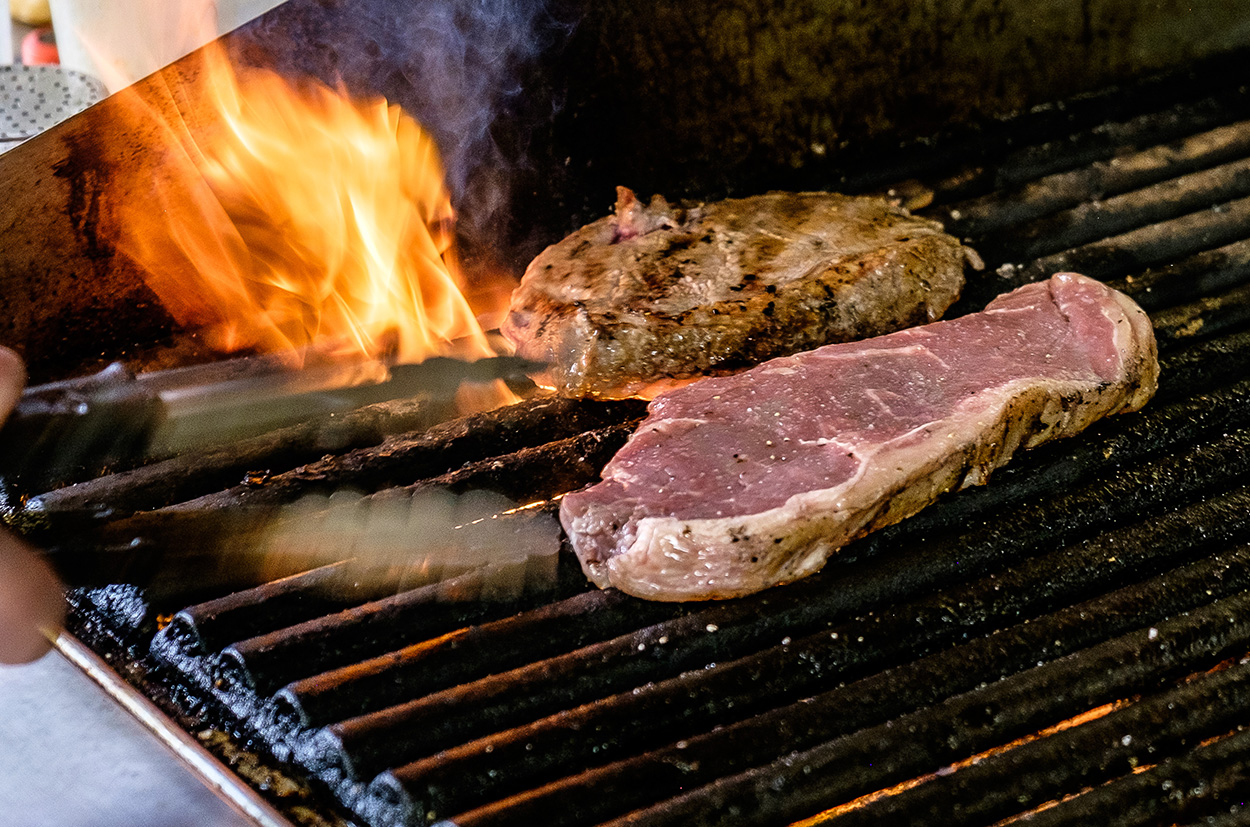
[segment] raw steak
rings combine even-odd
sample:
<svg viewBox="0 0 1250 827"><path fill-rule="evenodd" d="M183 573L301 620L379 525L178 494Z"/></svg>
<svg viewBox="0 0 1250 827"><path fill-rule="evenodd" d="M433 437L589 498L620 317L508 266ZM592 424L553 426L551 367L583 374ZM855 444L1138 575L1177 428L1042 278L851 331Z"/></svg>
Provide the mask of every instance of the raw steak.
<svg viewBox="0 0 1250 827"><path fill-rule="evenodd" d="M859 339L938 319L962 291L965 260L980 261L935 222L916 218L882 198L816 193L777 193L676 208L657 195L646 207L622 186L614 214L587 225L540 254L526 270L501 329L522 355L552 365L543 381L564 395L627 395L688 377L734 372L771 358L835 342Z"/></svg>
<svg viewBox="0 0 1250 827"><path fill-rule="evenodd" d="M563 499L560 518L588 576L599 585L659 600L721 598L745 594L816 572L833 552L852 539L912 515L946 490L980 483L1018 449L1078 432L1102 416L1141 408L1155 392L1158 369L1153 331L1145 314L1129 298L1085 276L1061 274L997 298L985 311L856 343L836 344L771 361L736 376L705 379L655 398L645 422L603 471L603 481Z"/></svg>

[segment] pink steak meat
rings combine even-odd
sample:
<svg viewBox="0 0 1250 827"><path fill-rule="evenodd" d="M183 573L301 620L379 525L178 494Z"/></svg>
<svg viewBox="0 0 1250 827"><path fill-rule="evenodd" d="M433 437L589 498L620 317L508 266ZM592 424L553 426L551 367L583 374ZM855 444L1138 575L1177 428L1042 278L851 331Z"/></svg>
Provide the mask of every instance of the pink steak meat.
<svg viewBox="0 0 1250 827"><path fill-rule="evenodd" d="M914 514L947 490L981 483L1019 449L1079 432L1102 416L1139 409L1156 390L1158 367L1153 331L1145 314L1129 298L1083 275L1061 274L996 298L983 312L852 343L835 344L770 361L737 376L708 378L655 398L645 422L605 469L602 482L563 498L561 520L588 576L598 585L657 600L709 599L743 595L811 574L847 541Z"/></svg>

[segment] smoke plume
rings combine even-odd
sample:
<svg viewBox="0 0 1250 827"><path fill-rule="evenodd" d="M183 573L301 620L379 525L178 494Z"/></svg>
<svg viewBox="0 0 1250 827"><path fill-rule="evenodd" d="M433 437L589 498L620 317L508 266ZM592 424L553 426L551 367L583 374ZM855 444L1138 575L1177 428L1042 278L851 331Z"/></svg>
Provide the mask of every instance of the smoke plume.
<svg viewBox="0 0 1250 827"><path fill-rule="evenodd" d="M557 46L567 37L572 25L560 19L545 0L338 0L329 2L290 0L237 33L242 58L290 72L311 75L361 95L382 95L401 106L433 134L441 150L462 233L478 243L487 242L506 214L511 173L524 162L525 120L535 112L550 115L552 101L527 101L523 79L538 55Z"/></svg>

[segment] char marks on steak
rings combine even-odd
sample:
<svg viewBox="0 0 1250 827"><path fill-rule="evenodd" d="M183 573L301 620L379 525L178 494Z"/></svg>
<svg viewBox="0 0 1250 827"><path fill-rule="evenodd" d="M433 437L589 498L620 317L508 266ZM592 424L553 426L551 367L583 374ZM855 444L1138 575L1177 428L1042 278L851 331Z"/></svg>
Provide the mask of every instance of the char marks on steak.
<svg viewBox="0 0 1250 827"><path fill-rule="evenodd" d="M645 206L621 186L614 214L589 224L541 253L528 267L501 328L519 354L551 365L545 381L565 395L630 395L644 389L697 376L738 371L772 358L836 342L855 340L937 320L961 293L965 261L981 266L978 258L934 222L915 217L884 199L821 193L776 193L678 208L658 196Z"/></svg>
<svg viewBox="0 0 1250 827"><path fill-rule="evenodd" d="M946 490L980 483L1018 449L1079 432L1101 416L1139 409L1155 393L1158 367L1153 331L1145 314L1129 298L1083 275L1061 274L996 298L983 312L902 331L863 342L836 344L768 362L737 376L709 378L656 397L638 431L605 468L602 482L564 497L560 517L587 575L601 587L613 586L640 597L664 600L722 598L746 594L816 572L832 553L852 539L916 513Z"/></svg>

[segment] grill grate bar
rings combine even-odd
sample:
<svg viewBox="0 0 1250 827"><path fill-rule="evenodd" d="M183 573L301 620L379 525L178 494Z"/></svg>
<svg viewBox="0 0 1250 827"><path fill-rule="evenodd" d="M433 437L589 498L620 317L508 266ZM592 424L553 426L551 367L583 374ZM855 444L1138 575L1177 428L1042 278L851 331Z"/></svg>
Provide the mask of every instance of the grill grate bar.
<svg viewBox="0 0 1250 827"><path fill-rule="evenodd" d="M289 682L393 649L410 641L434 639L474 624L491 623L532 606L524 603L465 599L480 592L484 575L476 570L457 577L351 607L337 613L319 616L303 623L229 644L222 650L222 668L237 676L236 683L267 696ZM525 602L536 605L536 598Z"/></svg>
<svg viewBox="0 0 1250 827"><path fill-rule="evenodd" d="M1250 322L1250 284L1198 300L1191 304L1169 309L1156 314L1156 336L1162 341L1172 341L1208 335L1215 335L1223 331L1242 327Z"/></svg>
<svg viewBox="0 0 1250 827"><path fill-rule="evenodd" d="M1161 310L1171 306L1192 302L1212 293L1221 292L1241 285L1250 279L1250 240L1243 239L1221 247L1210 249L1160 267L1152 267L1110 282L1112 286L1129 294L1147 311Z"/></svg>
<svg viewBox="0 0 1250 827"><path fill-rule="evenodd" d="M476 488L487 488L519 502L546 501L598 480L602 468L637 428L642 417L630 417L624 421L545 444L524 448L513 453L470 462L446 474L398 488L385 489L372 495L374 500L395 497L406 498L424 489L437 488L460 492Z"/></svg>
<svg viewBox="0 0 1250 827"><path fill-rule="evenodd" d="M376 709L487 674L489 670L504 669L583 643L614 636L650 620L687 613L685 606L659 603L639 606L617 592L592 591L518 615L478 626L461 627L441 636L378 657L288 683L278 695L278 701L310 726L320 726L371 709Z"/></svg>
<svg viewBox="0 0 1250 827"><path fill-rule="evenodd" d="M1192 90L1172 89L1164 91L1147 106L1123 101L1116 91L1038 109L1012 126L1018 131L1005 140L1000 136L991 136L987 142L991 151L1003 154L1002 162L987 165L982 184L987 190L1008 191L1053 174L1089 165L1166 141L1175 141L1224 126L1250 115L1250 95L1242 84L1234 83L1207 95L1196 99ZM967 198L955 189L943 192L946 198ZM1043 124L1029 123L1035 118Z"/></svg>
<svg viewBox="0 0 1250 827"><path fill-rule="evenodd" d="M949 232L964 237L975 236L982 237L1093 201L1137 190L1184 175L1250 156L1250 122L1243 121L1185 137L1170 144L1159 144L1131 155L1119 154L1067 171L1028 180L1024 185L951 205L927 213L943 220ZM1031 236L1035 242L1038 233Z"/></svg>
<svg viewBox="0 0 1250 827"><path fill-rule="evenodd" d="M1079 271L1104 279L1129 275L1155 265L1206 252L1212 248L1243 240L1250 210L1250 199L1239 199L1231 202L1210 204L1198 211L1155 224L1150 224L1037 260L1025 266L1006 265L998 270L1013 287L1063 271Z"/></svg>
<svg viewBox="0 0 1250 827"><path fill-rule="evenodd" d="M154 649L190 658L218 651L244 634L260 628L279 628L324 614L334 605L320 586L334 578L336 565L295 575L185 608L175 614L153 643Z"/></svg>
<svg viewBox="0 0 1250 827"><path fill-rule="evenodd" d="M988 236L978 243L978 249L990 258L1013 260L1043 259L1063 251L1151 224L1159 224L1201 209L1243 198L1250 194L1250 159L1243 157L1214 168L1187 174L1104 200L1086 201L1068 210L1020 225L1007 226L1002 233Z"/></svg>
<svg viewBox="0 0 1250 827"><path fill-rule="evenodd" d="M1005 122L987 125L973 132L900 147L887 157L869 157L861 164L848 163L839 184L845 189L858 192L881 190L905 179L926 178L941 201L965 201L999 190L1008 190L1046 176L1070 170L1230 124L1250 115L1250 96L1241 84L1206 80L1202 98L1165 80L1154 97L1146 93L1130 104L1119 91L1087 96L1051 106L1040 107Z"/></svg>
<svg viewBox="0 0 1250 827"><path fill-rule="evenodd" d="M266 696L295 679L393 649L397 638L437 639L470 625L497 622L498 618L547 602L532 596L528 600L503 602L473 599L481 590L485 575L478 570L451 579L401 593L393 597L361 604L293 626L228 645L222 651L214 673L232 685Z"/></svg>

